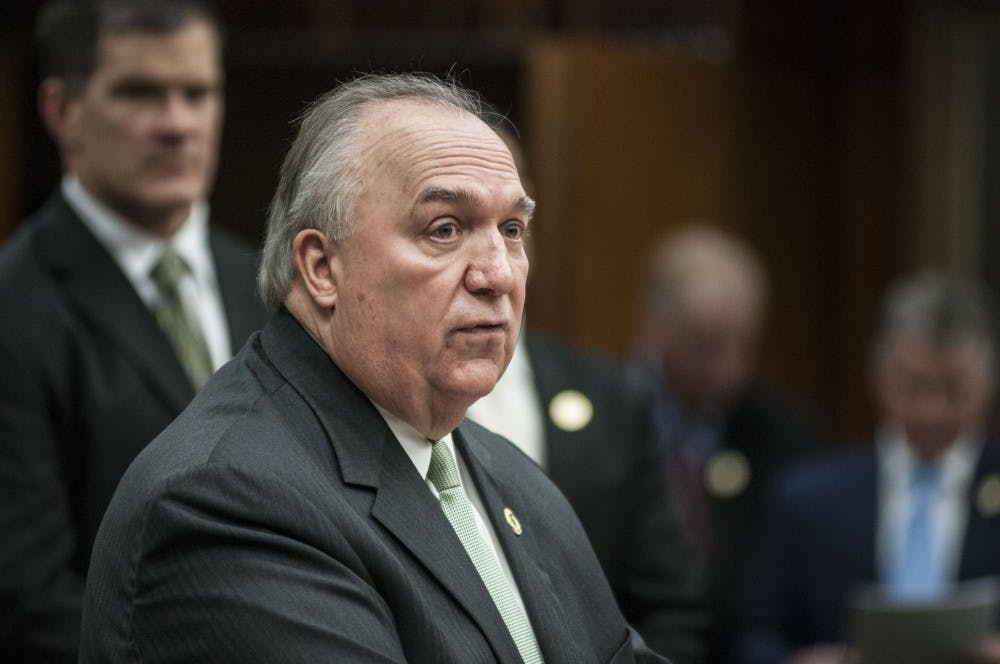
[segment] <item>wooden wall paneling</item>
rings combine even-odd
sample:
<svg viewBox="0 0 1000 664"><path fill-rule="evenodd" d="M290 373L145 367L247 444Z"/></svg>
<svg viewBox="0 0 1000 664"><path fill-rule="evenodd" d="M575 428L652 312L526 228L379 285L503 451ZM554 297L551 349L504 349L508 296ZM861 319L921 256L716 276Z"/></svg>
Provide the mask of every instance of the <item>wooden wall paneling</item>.
<svg viewBox="0 0 1000 664"><path fill-rule="evenodd" d="M761 370L773 382L811 398L827 413L836 433L842 440L869 435L875 420L868 389L866 349L877 306L890 279L899 272L907 231L903 210L905 114L901 65L903 10L878 3L849 3L823 6L786 2L772 5L772 21L747 13L741 56L741 189L751 237L757 240L772 273L773 299Z"/></svg>
<svg viewBox="0 0 1000 664"><path fill-rule="evenodd" d="M577 234L575 216L577 146L575 142L575 116L574 60L572 50L560 41L542 39L530 48L524 75L526 115L522 125L522 134L534 188L533 195L538 204L529 239L532 252L526 307L531 326L571 340L575 333L575 309L571 294L575 286Z"/></svg>
<svg viewBox="0 0 1000 664"><path fill-rule="evenodd" d="M981 14L949 6L925 5L915 10L908 24L909 47L906 54L909 76L909 105L912 110L908 143L910 157L908 210L912 228L906 247L908 264L915 266L938 265L973 278L982 275L980 244L983 233L985 191L984 172L986 142L987 70L990 52L1000 40L1000 15L996 12Z"/></svg>
<svg viewBox="0 0 1000 664"><path fill-rule="evenodd" d="M526 96L540 208L537 237L537 268L530 295L543 310L529 313L549 330L618 356L626 353L634 328L634 302L642 261L654 239L677 222L697 217L735 225L738 211L734 199L735 128L734 81L728 64L698 62L658 48L586 40L544 42L531 50L525 67L530 92Z"/></svg>
<svg viewBox="0 0 1000 664"><path fill-rule="evenodd" d="M841 325L838 333L840 356L851 359L836 366L840 400L837 408L842 434L847 439L870 435L877 418L869 387L868 375L870 340L877 321L880 305L889 284L904 270L908 227L905 210L905 152L906 118L902 66L904 12L880 3L858 4L848 21L840 71L843 79L839 105L836 141L842 148L839 165L841 189L842 258L838 278L842 285Z"/></svg>
<svg viewBox="0 0 1000 664"><path fill-rule="evenodd" d="M831 135L830 82L810 66L802 68L769 62L753 61L740 64L739 157L739 186L745 235L761 256L769 277L769 304L761 347L760 370L765 381L822 403L829 399L825 384L836 360L828 353L836 345L836 272L840 261L836 222L837 206L831 176L834 147Z"/></svg>

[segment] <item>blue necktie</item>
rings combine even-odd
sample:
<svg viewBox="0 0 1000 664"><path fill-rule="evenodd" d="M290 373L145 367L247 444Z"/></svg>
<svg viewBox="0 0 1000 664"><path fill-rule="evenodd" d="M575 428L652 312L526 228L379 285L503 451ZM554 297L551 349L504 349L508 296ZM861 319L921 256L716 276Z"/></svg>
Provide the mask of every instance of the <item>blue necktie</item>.
<svg viewBox="0 0 1000 664"><path fill-rule="evenodd" d="M940 566L935 559L934 552L933 512L940 479L940 469L935 465L922 464L914 467L909 488L910 514L901 541L897 543L893 563L890 567L888 589L891 595L901 600L919 600L932 598L940 594L944 588Z"/></svg>

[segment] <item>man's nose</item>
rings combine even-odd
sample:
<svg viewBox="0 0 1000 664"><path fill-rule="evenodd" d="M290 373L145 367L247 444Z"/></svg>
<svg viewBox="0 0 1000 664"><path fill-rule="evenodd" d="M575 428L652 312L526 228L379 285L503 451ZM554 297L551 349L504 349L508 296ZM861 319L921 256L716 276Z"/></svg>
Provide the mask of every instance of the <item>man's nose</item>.
<svg viewBox="0 0 1000 664"><path fill-rule="evenodd" d="M199 111L191 102L182 91L171 91L164 96L158 117L158 127L165 135L176 136L185 135L196 129L199 123Z"/></svg>
<svg viewBox="0 0 1000 664"><path fill-rule="evenodd" d="M475 294L501 295L511 291L515 283L515 277L508 245L497 229L475 240L472 247L473 254L465 274L465 283L468 290Z"/></svg>

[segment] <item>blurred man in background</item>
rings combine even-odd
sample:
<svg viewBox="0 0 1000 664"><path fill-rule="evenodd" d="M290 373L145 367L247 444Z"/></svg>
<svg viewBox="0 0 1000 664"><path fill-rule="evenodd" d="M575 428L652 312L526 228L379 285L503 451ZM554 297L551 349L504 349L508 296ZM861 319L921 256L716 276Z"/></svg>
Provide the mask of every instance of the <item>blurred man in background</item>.
<svg viewBox="0 0 1000 664"><path fill-rule="evenodd" d="M820 664L845 661L849 589L859 583L879 583L887 597L906 604L943 598L955 581L1000 575L1000 452L985 441L985 421L996 383L996 352L993 323L982 295L976 287L938 275L923 275L901 282L888 295L875 343L871 377L882 422L873 444L860 453L812 463L789 472L776 487L758 543L745 569L733 661L744 663L790 662Z"/></svg>
<svg viewBox="0 0 1000 664"><path fill-rule="evenodd" d="M0 659L7 661L76 660L84 577L97 527L122 473L142 447L181 411L199 387L263 321L266 314L253 289L254 253L209 225L206 199L214 178L223 110L223 80L220 29L210 8L196 1L97 0L54 2L42 11L38 30L42 78L38 99L41 115L60 152L65 177L48 202L0 252L0 367L0 625Z"/></svg>
<svg viewBox="0 0 1000 664"><path fill-rule="evenodd" d="M726 629L725 617L735 568L741 558L765 486L777 468L791 460L813 452L825 438L821 428L801 407L758 386L754 380L757 349L768 292L761 262L750 248L734 237L708 225L694 223L664 237L651 253L646 272L634 361L637 372L656 394L655 426L671 492L689 540L709 565L711 599L722 632Z"/></svg>

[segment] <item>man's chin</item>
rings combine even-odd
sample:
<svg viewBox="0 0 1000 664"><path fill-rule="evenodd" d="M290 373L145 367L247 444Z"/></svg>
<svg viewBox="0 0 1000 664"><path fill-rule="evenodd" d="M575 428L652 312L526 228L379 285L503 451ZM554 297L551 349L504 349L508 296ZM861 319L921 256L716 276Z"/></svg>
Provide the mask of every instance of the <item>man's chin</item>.
<svg viewBox="0 0 1000 664"><path fill-rule="evenodd" d="M172 210L189 208L196 202L206 197L206 192L202 187L182 186L161 186L152 188L143 193L143 202L151 209Z"/></svg>
<svg viewBox="0 0 1000 664"><path fill-rule="evenodd" d="M458 398L464 398L471 403L489 394L494 388L501 374L495 363L484 363L486 366L475 366L465 367L453 377L451 392Z"/></svg>

